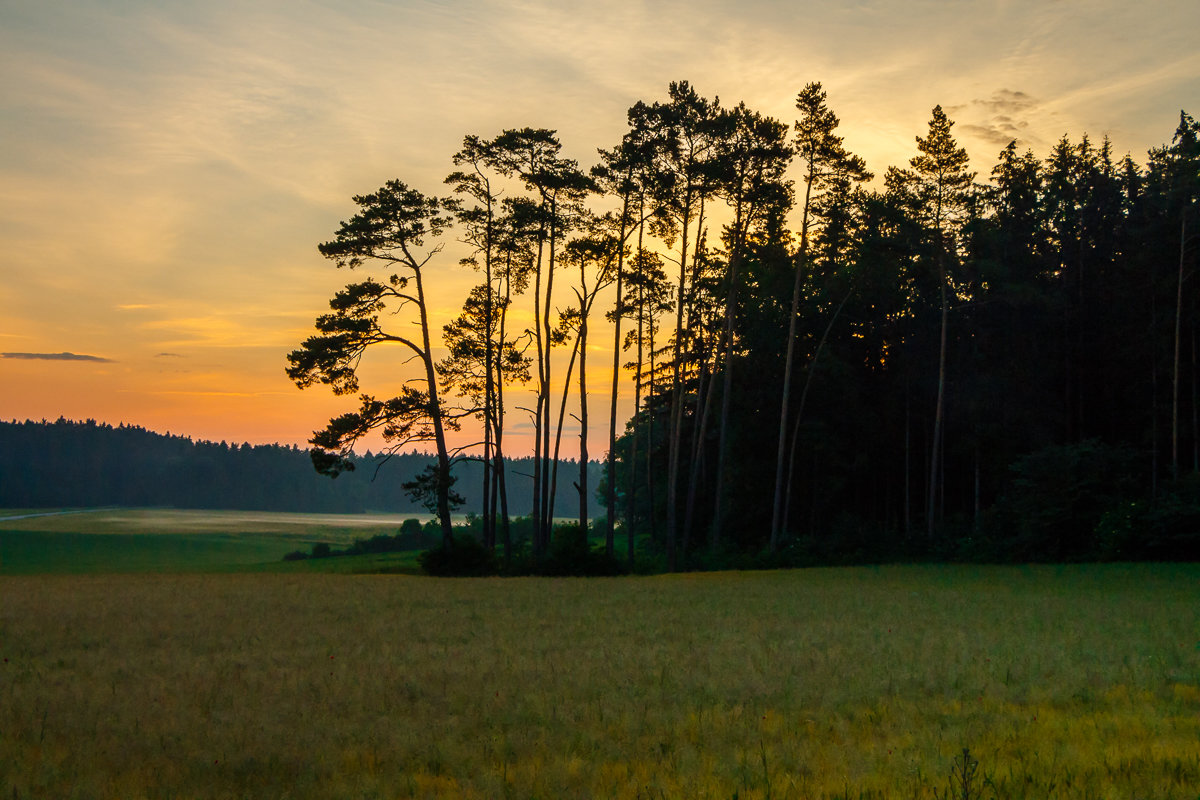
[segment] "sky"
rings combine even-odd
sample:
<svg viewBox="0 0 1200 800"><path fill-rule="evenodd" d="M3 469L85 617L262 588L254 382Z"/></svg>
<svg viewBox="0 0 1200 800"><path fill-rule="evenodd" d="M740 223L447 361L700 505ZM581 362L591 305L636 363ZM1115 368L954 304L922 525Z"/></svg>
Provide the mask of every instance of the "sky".
<svg viewBox="0 0 1200 800"><path fill-rule="evenodd" d="M425 2L418 0L0 0L0 419L93 419L217 441L301 444L330 417L356 405L319 387L300 391L285 376L286 354L302 342L334 292L351 279L316 251L355 210L350 200L396 177L427 193L438 193L464 135L493 136L504 129L529 126L557 129L567 155L589 167L597 149L619 142L631 104L664 100L669 81L688 80L702 94L793 122L795 94L809 82L822 81L848 147L878 175L911 159L935 104L945 108L982 179L1011 139L1043 158L1061 136L1110 137L1116 152L1144 164L1147 149L1168 143L1183 109L1200 114L1200 4L1187 0L1135 4L1122 0L846 0L827 2L676 0ZM435 322L449 321L474 282L451 241L430 272ZM363 362L363 388L384 397L412 372L395 355L383 352ZM591 414L606 419L611 341L593 331ZM510 454L529 446L520 411L511 420ZM606 431L598 424L590 438L592 457L603 454ZM628 417L632 401L622 393L621 414Z"/></svg>

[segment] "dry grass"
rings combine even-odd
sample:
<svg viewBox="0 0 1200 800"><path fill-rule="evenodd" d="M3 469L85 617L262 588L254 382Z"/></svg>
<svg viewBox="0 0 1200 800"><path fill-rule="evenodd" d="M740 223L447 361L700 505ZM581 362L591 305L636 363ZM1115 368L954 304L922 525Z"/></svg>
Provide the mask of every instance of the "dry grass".
<svg viewBox="0 0 1200 800"><path fill-rule="evenodd" d="M930 797L945 790L952 757L969 745L987 779L983 798L1198 798L1200 782L1200 571L1191 566L1036 568L907 567L592 580L485 579L444 581L400 576L276 575L4 578L0 585L0 797L160 798L225 797L711 798Z"/></svg>

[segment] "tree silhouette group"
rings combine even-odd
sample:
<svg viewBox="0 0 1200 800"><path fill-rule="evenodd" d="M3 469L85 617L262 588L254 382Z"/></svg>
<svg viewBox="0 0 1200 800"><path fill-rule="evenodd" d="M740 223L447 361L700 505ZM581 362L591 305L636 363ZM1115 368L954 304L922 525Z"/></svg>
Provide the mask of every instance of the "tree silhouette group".
<svg viewBox="0 0 1200 800"><path fill-rule="evenodd" d="M671 570L752 553L776 559L861 560L936 553L1004 558L1179 556L1191 546L1178 521L1200 505L1200 371L1197 367L1196 209L1200 188L1200 126L1184 112L1170 144L1150 151L1146 165L1115 156L1109 142L1063 137L1044 160L1010 142L984 182L978 181L939 106L906 168L889 167L875 187L864 160L846 150L820 83L798 93L794 125L703 97L681 81L660 101L630 107L627 133L588 170L564 155L555 131L528 128L463 138L444 197L427 196L397 180L355 200L358 210L319 251L342 268L382 270L338 292L310 338L289 355L288 375L301 387L325 382L338 394L359 394L359 409L331 420L312 440L316 468L334 474L350 465L354 445L377 430L394 450L432 444L437 461L410 489L438 512L446 549L453 548L454 464L465 457L483 462L483 546L510 553L512 515L532 517L532 554L543 558L550 548L559 480L572 481L580 497L578 536L588 536L590 494L599 489L608 510L600 529L607 555L634 558L636 546L660 555ZM602 312L613 328L604 479L596 488L587 474L589 327ZM456 319L432 320L425 288L440 270L441 236L454 236L470 248L462 262L481 275ZM407 349L418 368L399 396L382 400L359 390L357 370L366 349L385 342ZM527 414L534 431L532 504L516 509L509 503L505 420ZM580 424L580 474L559 475L559 453L568 416ZM477 444L459 450L447 444L446 430L478 425ZM533 407L515 409L508 398L517 385L528 385ZM619 393L634 398L634 416L617 420ZM447 357L434 359L438 323Z"/></svg>

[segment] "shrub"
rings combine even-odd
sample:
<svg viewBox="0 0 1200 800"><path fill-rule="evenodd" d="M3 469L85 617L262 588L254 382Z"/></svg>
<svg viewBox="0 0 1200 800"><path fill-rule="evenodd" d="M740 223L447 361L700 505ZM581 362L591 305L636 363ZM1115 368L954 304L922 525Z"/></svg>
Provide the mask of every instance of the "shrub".
<svg viewBox="0 0 1200 800"><path fill-rule="evenodd" d="M440 526L434 521L431 528L423 525L418 519L410 518L403 521L395 538L398 540L398 550L419 550L437 547L441 540L441 533Z"/></svg>
<svg viewBox="0 0 1200 800"><path fill-rule="evenodd" d="M1167 494L1153 501L1142 499L1122 503L1103 515L1096 528L1096 535L1102 557L1114 560L1200 561L1200 485L1195 477L1180 482L1169 488Z"/></svg>
<svg viewBox="0 0 1200 800"><path fill-rule="evenodd" d="M1011 560L1057 561L1099 558L1101 547L1096 538L1097 525L1105 514L1127 500L1136 491L1135 454L1128 449L1106 445L1093 439L1076 444L1051 446L1022 457L1011 465L1012 479L1008 490L992 509L986 520L985 532L992 553Z"/></svg>
<svg viewBox="0 0 1200 800"><path fill-rule="evenodd" d="M429 575L443 577L467 577L491 575L496 574L497 568L494 554L474 537L459 535L449 547L439 547L422 552L417 558L422 571Z"/></svg>
<svg viewBox="0 0 1200 800"><path fill-rule="evenodd" d="M603 544L593 549L576 521L555 526L548 556L538 567L538 572L543 575L562 576L610 576L623 574L625 570L624 565L617 559L606 554Z"/></svg>
<svg viewBox="0 0 1200 800"><path fill-rule="evenodd" d="M365 540L356 540L352 546L346 550L346 555L379 554L397 552L404 549L404 538L398 533L396 536L378 535Z"/></svg>

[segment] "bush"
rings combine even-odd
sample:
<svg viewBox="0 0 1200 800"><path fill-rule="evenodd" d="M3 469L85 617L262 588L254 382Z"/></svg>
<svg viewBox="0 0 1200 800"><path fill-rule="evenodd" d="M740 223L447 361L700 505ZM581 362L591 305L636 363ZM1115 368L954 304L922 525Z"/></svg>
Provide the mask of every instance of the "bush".
<svg viewBox="0 0 1200 800"><path fill-rule="evenodd" d="M1096 536L1097 526L1106 513L1127 502L1136 490L1135 454L1129 450L1090 440L1078 444L1051 446L1022 457L1011 465L1012 478L1009 489L985 518L986 545L977 545L980 550L1007 560L1062 561L1100 558L1101 545Z"/></svg>
<svg viewBox="0 0 1200 800"><path fill-rule="evenodd" d="M1155 501L1138 500L1122 503L1102 516L1096 528L1096 534L1101 556L1109 560L1200 561L1200 487L1199 478L1194 477L1180 482L1169 488L1168 493Z"/></svg>
<svg viewBox="0 0 1200 800"><path fill-rule="evenodd" d="M365 540L358 540L342 554L347 555L382 554L402 551L406 548L404 538L400 533L394 536L378 535ZM406 549L417 549L414 546Z"/></svg>
<svg viewBox="0 0 1200 800"><path fill-rule="evenodd" d="M470 577L492 575L497 573L497 566L493 552L474 538L469 536L459 535L448 548L444 546L422 552L417 558L422 571L429 575L443 577Z"/></svg>
<svg viewBox="0 0 1200 800"><path fill-rule="evenodd" d="M559 524L554 528L548 557L538 567L538 572L543 575L556 576L611 576L623 574L625 570L623 563L614 557L608 557L602 544L595 548L591 547L585 534L581 530L577 522Z"/></svg>

